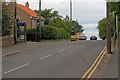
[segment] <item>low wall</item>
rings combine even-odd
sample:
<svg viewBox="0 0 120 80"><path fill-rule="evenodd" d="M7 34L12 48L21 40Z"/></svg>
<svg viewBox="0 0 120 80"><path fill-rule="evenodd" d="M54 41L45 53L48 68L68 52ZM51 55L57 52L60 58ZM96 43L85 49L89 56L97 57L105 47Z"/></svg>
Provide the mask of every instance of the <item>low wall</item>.
<svg viewBox="0 0 120 80"><path fill-rule="evenodd" d="M1 41L0 42L0 47L6 47L11 45L14 44L14 37L12 36L2 36L4 37L0 37Z"/></svg>

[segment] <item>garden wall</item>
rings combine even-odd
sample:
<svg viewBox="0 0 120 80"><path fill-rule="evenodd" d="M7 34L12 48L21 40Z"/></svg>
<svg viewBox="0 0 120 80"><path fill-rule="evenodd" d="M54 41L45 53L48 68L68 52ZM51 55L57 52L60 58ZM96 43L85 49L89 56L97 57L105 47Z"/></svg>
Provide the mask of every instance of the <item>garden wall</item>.
<svg viewBox="0 0 120 80"><path fill-rule="evenodd" d="M14 44L14 37L12 36L2 36L4 37L0 37L0 41L1 39L0 43L0 47L6 47L11 45Z"/></svg>

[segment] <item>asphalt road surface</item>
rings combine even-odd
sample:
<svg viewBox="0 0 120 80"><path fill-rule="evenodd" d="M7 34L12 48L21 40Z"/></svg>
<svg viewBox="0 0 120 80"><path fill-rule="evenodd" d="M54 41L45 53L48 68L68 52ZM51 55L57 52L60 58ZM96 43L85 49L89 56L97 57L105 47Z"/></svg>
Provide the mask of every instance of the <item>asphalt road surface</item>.
<svg viewBox="0 0 120 80"><path fill-rule="evenodd" d="M103 49L105 46L105 41L100 40L94 41L95 40L91 41L88 40L84 41L67 41L51 42L47 45L45 45L35 49L27 51L17 54L6 57L3 57L3 68L2 70L3 78L81 78L82 76L92 64L96 58Z"/></svg>

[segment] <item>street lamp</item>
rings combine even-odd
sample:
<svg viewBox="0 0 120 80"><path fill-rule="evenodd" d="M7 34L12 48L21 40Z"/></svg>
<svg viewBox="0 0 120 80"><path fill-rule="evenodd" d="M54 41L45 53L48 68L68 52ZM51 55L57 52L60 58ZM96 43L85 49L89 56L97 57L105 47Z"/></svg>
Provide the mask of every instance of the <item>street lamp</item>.
<svg viewBox="0 0 120 80"><path fill-rule="evenodd" d="M41 39L41 0L39 0L39 12L38 16L39 24L37 26L37 41L39 42Z"/></svg>
<svg viewBox="0 0 120 80"><path fill-rule="evenodd" d="M70 0L70 18L72 21L72 0Z"/></svg>

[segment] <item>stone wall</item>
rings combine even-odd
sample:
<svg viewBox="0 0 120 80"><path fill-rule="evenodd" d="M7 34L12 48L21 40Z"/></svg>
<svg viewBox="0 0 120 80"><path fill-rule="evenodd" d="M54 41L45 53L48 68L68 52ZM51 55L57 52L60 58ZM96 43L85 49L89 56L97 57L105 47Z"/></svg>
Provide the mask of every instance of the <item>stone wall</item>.
<svg viewBox="0 0 120 80"><path fill-rule="evenodd" d="M1 39L0 43L0 47L6 47L14 44L14 37L12 36L3 36L5 37L0 37L0 41Z"/></svg>

